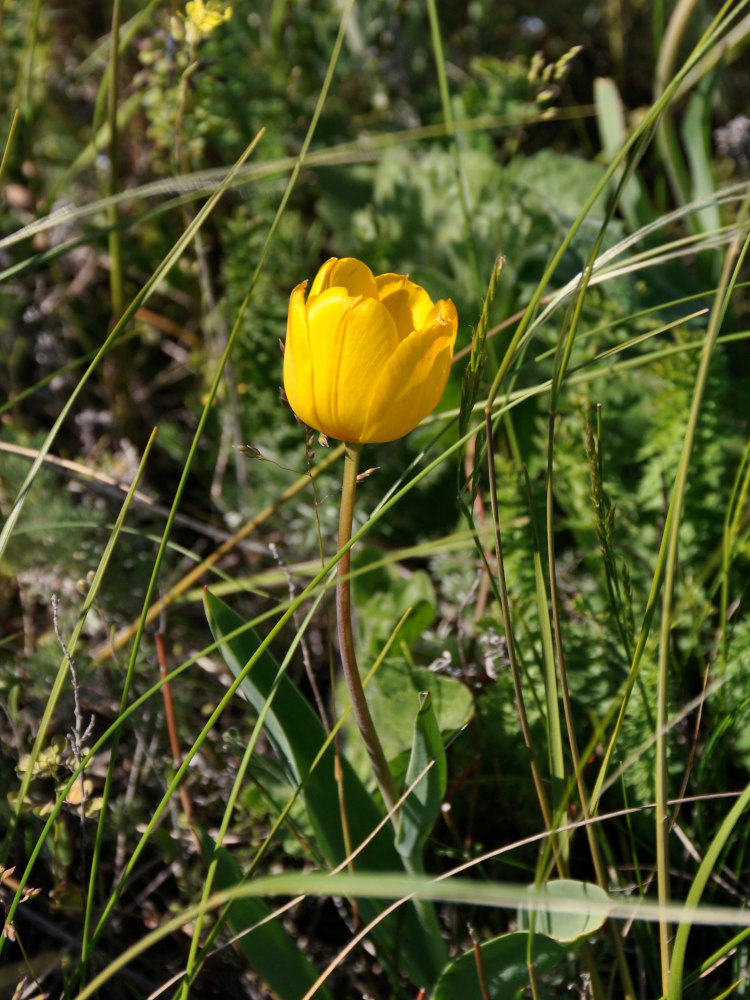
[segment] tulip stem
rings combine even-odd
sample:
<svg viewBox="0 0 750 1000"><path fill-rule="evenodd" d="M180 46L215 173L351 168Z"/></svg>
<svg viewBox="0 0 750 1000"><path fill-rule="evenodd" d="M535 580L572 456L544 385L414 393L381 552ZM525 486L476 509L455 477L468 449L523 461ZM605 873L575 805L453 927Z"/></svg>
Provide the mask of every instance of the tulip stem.
<svg viewBox="0 0 750 1000"><path fill-rule="evenodd" d="M390 770L368 706L356 659L352 629L350 585L351 549L347 549L338 562L336 599L338 637L343 670L355 720L361 735L386 807L395 822L398 797ZM339 523L338 546L340 551L351 539L359 459L361 445L346 443Z"/></svg>

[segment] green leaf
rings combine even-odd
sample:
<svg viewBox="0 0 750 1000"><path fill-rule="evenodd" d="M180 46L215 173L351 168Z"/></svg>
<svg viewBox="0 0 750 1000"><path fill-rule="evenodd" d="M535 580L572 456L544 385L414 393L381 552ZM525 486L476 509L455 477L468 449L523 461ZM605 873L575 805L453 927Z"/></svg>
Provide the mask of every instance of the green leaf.
<svg viewBox="0 0 750 1000"><path fill-rule="evenodd" d="M528 892L535 902L533 908L518 910L518 924L521 929L528 930L533 922L534 929L564 943L573 943L594 933L603 925L605 918L600 913L590 914L587 910L587 902L607 903L608 899L607 893L597 885L573 880L562 879L547 882L542 888L530 886ZM566 913L558 910L547 911L544 906L544 897L554 900L557 907L561 899L570 903L572 909Z"/></svg>
<svg viewBox="0 0 750 1000"><path fill-rule="evenodd" d="M372 571L358 578L355 591L358 613L358 633L361 638L360 647L365 658L369 655L374 659L387 641L391 639L395 627L407 609L411 609L409 616L401 626L393 640L391 656L396 656L404 643L409 648L432 623L436 614L437 600L433 585L427 573L418 570L405 580L400 578L393 566L383 567L384 572L374 578ZM366 594L361 582L371 577L371 589Z"/></svg>
<svg viewBox="0 0 750 1000"><path fill-rule="evenodd" d="M509 1000L514 992L529 985L528 958L531 954L534 969L538 973L546 972L565 957L567 951L553 939L542 934L535 933L530 941L528 932L514 932L497 937L479 945L481 966L491 1000ZM481 996L475 952L472 948L450 964L441 975L432 994L432 1000L474 1000Z"/></svg>
<svg viewBox="0 0 750 1000"><path fill-rule="evenodd" d="M396 846L402 856L417 859L436 819L446 791L447 779L447 767L443 744L429 691L419 693L419 708L415 721L412 748L405 781L407 789L416 782L415 786L403 803L400 812L400 823Z"/></svg>
<svg viewBox="0 0 750 1000"><path fill-rule="evenodd" d="M329 745L312 771L312 766L326 739L326 733L319 718L291 681L283 675L254 630L226 605L207 590L204 599L209 625L227 664L236 678L251 660L256 660L241 681L240 689L258 714L266 708L264 730L292 785L299 789L318 849L333 868L347 857L343 834L333 746ZM440 971L430 959L424 931L412 907L407 907L392 917L377 923L372 935L385 957L398 951L402 967L416 983L432 983ZM367 840L384 816L346 758L341 758L344 798L351 841L355 848ZM403 863L395 848L390 824L385 824L357 855L354 865L358 871L403 871ZM360 917L366 922L382 912L382 905L371 900L359 900Z"/></svg>
<svg viewBox="0 0 750 1000"><path fill-rule="evenodd" d="M231 901L226 912L226 920L237 938L237 945L250 966L263 980L273 993L283 1000L295 1000L306 993L318 978L318 972L286 932L277 918L269 919L273 911L261 898L245 897ZM243 872L226 849L221 848L217 850L213 840L206 831L200 831L206 859L216 858L215 886L218 891L231 889L244 881ZM331 1000L331 995L325 985L321 985L314 995ZM246 933L250 928L254 928L251 933Z"/></svg>
<svg viewBox="0 0 750 1000"><path fill-rule="evenodd" d="M703 78L692 94L686 106L682 127L682 133L692 186L691 199L709 199L717 193L717 184L713 170L711 128L712 115L715 102L715 92L719 78L718 69ZM717 232L723 223L718 201L709 200L695 214L700 230L707 233Z"/></svg>
<svg viewBox="0 0 750 1000"><path fill-rule="evenodd" d="M368 685L367 696L371 712L387 758L391 761L399 754L409 750L413 725L413 703L408 696L429 689L433 709L441 732L454 732L460 729L471 716L474 705L471 692L463 682L455 678L435 673L425 668L412 668L405 661L386 661L379 666L377 672ZM353 736L352 754L356 754L354 741L356 737L354 726L346 722L346 728Z"/></svg>
<svg viewBox="0 0 750 1000"><path fill-rule="evenodd" d="M629 138L628 133L624 105L615 81L610 78L597 77L594 83L594 96L596 108L598 130L604 156L607 162L611 162L618 154ZM633 170L632 174L628 177L620 193L619 206L632 232L652 221L653 214L651 210L649 197L641 177L637 170ZM627 165L623 164L614 177L619 181L627 169Z"/></svg>
<svg viewBox="0 0 750 1000"><path fill-rule="evenodd" d="M413 703L408 695L429 689L433 708L441 731L455 731L465 723L474 708L471 692L461 681L423 668L409 666L407 650L411 651L434 622L437 611L437 598L428 573L418 570L403 580L392 565L382 565L382 554L371 548L356 554L353 561L357 575L354 579L358 625L358 645L363 663L377 659L386 643L392 641L389 654L368 683L367 699L387 760L392 761L411 747L414 718ZM345 723L347 733L351 734L350 758L357 763L364 752L354 721ZM341 698L347 699L342 679ZM398 625L408 608L408 617Z"/></svg>
<svg viewBox="0 0 750 1000"><path fill-rule="evenodd" d="M507 169L510 176L519 186L538 195L548 207L552 215L560 219L566 224L575 218L604 174L604 169L599 165L585 160L578 156L559 153L550 149L543 149L528 157L517 157L509 164ZM602 193L590 210L593 216L604 216L606 196Z"/></svg>

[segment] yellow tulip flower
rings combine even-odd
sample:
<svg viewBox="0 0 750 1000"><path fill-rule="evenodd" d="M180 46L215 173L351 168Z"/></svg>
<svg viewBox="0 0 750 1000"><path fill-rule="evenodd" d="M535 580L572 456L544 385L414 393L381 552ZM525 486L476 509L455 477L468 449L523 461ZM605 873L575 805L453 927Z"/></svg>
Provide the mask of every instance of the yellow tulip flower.
<svg viewBox="0 0 750 1000"><path fill-rule="evenodd" d="M294 288L290 300L284 358L284 384L287 398L295 414L307 425L334 438L355 444L391 441L407 434L439 403L448 378L457 331L457 312L451 299L433 303L426 291L403 275L389 273L377 276L363 263L354 258L330 258L320 269L305 300L306 281Z"/></svg>

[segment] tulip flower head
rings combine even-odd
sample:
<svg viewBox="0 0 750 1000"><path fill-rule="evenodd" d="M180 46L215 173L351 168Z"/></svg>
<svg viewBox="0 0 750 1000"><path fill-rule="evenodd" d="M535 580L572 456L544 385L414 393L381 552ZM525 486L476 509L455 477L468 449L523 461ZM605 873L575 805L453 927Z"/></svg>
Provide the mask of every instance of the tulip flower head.
<svg viewBox="0 0 750 1000"><path fill-rule="evenodd" d="M284 387L289 404L301 421L328 436L354 444L392 441L407 434L434 409L441 397L448 378L457 331L457 312L451 300L432 301L426 291L403 275L389 273L377 276L356 258L330 258L320 269L305 300L305 282L297 286L291 294L284 357Z"/></svg>

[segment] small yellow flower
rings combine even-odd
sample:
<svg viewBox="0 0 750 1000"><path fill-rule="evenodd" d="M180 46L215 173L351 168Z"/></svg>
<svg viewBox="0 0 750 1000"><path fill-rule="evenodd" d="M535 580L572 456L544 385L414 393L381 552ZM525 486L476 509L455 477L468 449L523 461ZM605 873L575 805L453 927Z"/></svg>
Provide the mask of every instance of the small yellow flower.
<svg viewBox="0 0 750 1000"><path fill-rule="evenodd" d="M297 286L291 294L284 357L284 384L287 398L296 415L306 424L334 438L355 444L390 441L406 435L438 404L449 376L458 323L455 305L448 299L433 303L426 291L403 275L389 273L375 277L367 266L355 258L331 258L320 269L305 300L305 282Z"/></svg>
<svg viewBox="0 0 750 1000"><path fill-rule="evenodd" d="M233 8L217 0L210 0L206 3L202 0L190 0L186 3L185 14L188 28L201 35L208 35L217 27L232 17Z"/></svg>

